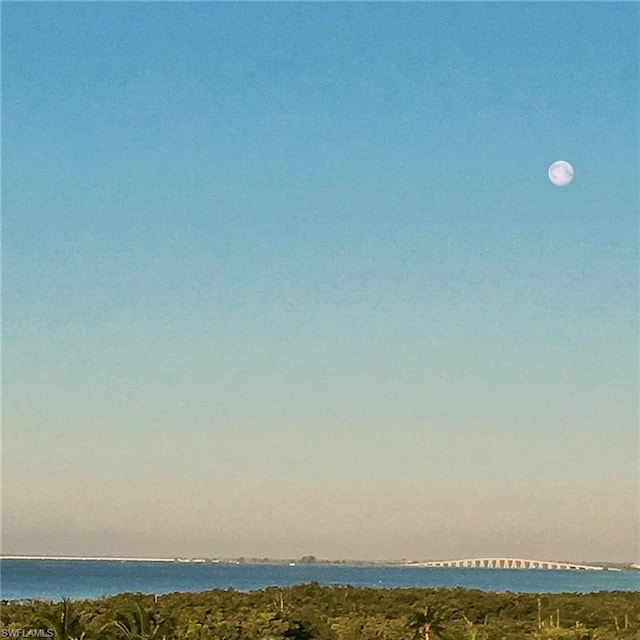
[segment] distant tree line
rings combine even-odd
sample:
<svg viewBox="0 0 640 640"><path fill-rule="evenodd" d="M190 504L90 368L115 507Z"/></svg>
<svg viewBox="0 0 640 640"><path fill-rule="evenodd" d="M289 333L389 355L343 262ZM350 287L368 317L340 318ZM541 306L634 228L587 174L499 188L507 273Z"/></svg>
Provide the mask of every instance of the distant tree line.
<svg viewBox="0 0 640 640"><path fill-rule="evenodd" d="M198 593L175 593L157 596L131 593L91 600L52 602L41 601L3 602L0 612L0 638L49 637L59 640L431 640L521 640L527 638L538 640L640 640L640 592L603 592L588 594L539 594L497 593L460 589L383 589L328 586L311 583L286 588L272 587L245 593L232 590L215 590Z"/></svg>

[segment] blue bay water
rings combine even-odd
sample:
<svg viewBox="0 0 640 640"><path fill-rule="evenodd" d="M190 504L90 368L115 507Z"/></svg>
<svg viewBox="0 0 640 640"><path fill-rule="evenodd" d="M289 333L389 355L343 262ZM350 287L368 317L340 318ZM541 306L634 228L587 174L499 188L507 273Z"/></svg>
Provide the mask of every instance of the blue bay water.
<svg viewBox="0 0 640 640"><path fill-rule="evenodd" d="M272 586L287 586L315 581L324 585L334 584L383 588L402 587L447 588L463 587L495 592L528 592L537 593L619 591L640 591L640 572L527 570L432 568L393 566L305 565L275 565L260 564L149 562L132 561L60 560L35 560L5 559L0 561L0 598L5 599L21 599L34 598L56 600L66 597L73 599L92 598L126 592L156 593L185 592L232 588L241 592Z"/></svg>

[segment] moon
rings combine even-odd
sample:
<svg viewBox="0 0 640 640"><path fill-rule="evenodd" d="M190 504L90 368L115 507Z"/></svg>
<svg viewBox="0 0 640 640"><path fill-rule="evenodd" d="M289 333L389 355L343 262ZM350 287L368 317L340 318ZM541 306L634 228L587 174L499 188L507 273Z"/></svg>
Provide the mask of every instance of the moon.
<svg viewBox="0 0 640 640"><path fill-rule="evenodd" d="M568 185L573 180L574 172L572 165L564 160L560 160L551 164L548 170L548 176L550 181L555 185L560 187Z"/></svg>

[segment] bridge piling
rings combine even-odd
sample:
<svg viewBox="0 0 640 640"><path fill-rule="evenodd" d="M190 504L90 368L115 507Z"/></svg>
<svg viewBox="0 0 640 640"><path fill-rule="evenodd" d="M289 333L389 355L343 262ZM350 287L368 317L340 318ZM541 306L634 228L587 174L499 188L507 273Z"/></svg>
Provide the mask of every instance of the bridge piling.
<svg viewBox="0 0 640 640"><path fill-rule="evenodd" d="M604 570L602 566L585 565L574 563L560 562L545 560L539 560L515 558L493 558L471 558L463 559L430 561L419 563L411 563L411 566L415 566L431 568L453 568L508 569L549 570L589 570L593 571Z"/></svg>

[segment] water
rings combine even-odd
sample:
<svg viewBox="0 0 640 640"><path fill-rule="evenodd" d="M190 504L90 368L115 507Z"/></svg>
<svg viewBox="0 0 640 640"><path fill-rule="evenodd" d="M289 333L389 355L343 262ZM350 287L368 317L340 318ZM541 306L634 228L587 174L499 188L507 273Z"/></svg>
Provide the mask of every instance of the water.
<svg viewBox="0 0 640 640"><path fill-rule="evenodd" d="M0 561L0 598L5 599L37 598L55 600L67 597L74 599L93 598L125 592L140 592L145 593L194 592L217 588L245 591L264 588L271 585L286 586L315 581L323 585L336 584L385 588L400 587L451 588L456 587L473 588L495 592L528 592L537 593L619 591L640 591L640 572L521 570L426 568L394 566L298 565L242 565L227 563L194 563L75 560L67 561L5 559Z"/></svg>

